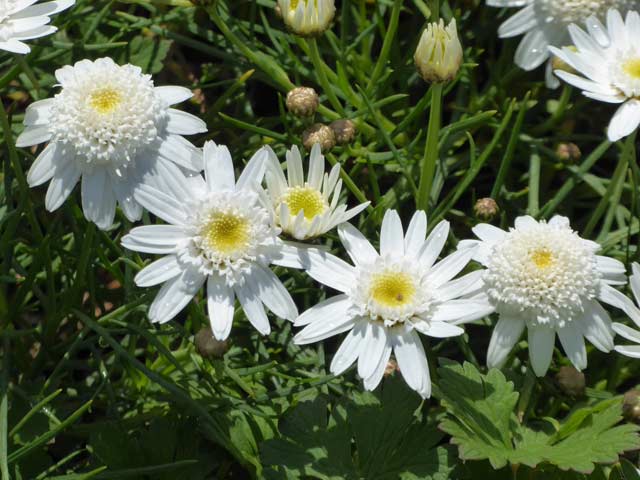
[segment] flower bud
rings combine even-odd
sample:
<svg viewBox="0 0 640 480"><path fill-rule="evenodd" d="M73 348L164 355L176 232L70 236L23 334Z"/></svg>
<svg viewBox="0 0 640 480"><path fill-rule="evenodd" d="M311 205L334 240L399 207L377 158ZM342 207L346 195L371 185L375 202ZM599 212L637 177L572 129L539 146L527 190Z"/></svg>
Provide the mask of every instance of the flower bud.
<svg viewBox="0 0 640 480"><path fill-rule="evenodd" d="M394 358L390 358L384 371L384 377L388 377L395 373L395 372L400 370L399 369L397 362Z"/></svg>
<svg viewBox="0 0 640 480"><path fill-rule="evenodd" d="M209 358L222 358L229 349L229 345L227 340L221 341L216 339L213 334L212 329L208 326L200 329L196 335L194 340L196 348L202 357Z"/></svg>
<svg viewBox="0 0 640 480"><path fill-rule="evenodd" d="M576 144L572 143L560 143L556 149L556 154L560 160L570 163L574 163L578 161L581 157L581 152L579 148Z"/></svg>
<svg viewBox="0 0 640 480"><path fill-rule="evenodd" d="M336 139L334 131L329 127L320 123L316 123L303 132L303 144L306 149L310 151L314 144L320 144L321 149L323 152L332 149L336 144Z"/></svg>
<svg viewBox="0 0 640 480"><path fill-rule="evenodd" d="M640 390L633 389L635 390L630 390L625 393L623 399L623 414L626 419L631 422L640 423Z"/></svg>
<svg viewBox="0 0 640 480"><path fill-rule="evenodd" d="M414 56L415 62L419 72L426 82L444 82L454 79L461 65L463 57L462 47L458 38L455 19L452 19L448 26L444 26L444 22L441 18L440 21L429 24L423 33Z"/></svg>
<svg viewBox="0 0 640 480"><path fill-rule="evenodd" d="M298 35L303 36L315 36L320 34L328 29L334 17L336 9L334 0L278 0L278 4L284 21L289 30Z"/></svg>
<svg viewBox="0 0 640 480"><path fill-rule="evenodd" d="M565 394L576 397L581 396L585 393L585 375L572 366L562 366L556 375L556 380L560 388Z"/></svg>
<svg viewBox="0 0 640 480"><path fill-rule="evenodd" d="M495 200L488 197L479 199L474 206L474 212L477 217L483 220L490 220L494 218L499 212L499 208Z"/></svg>
<svg viewBox="0 0 640 480"><path fill-rule="evenodd" d="M351 120L343 119L334 121L330 124L330 128L334 131L336 142L339 145L343 145L351 143L354 139L357 132L355 125Z"/></svg>
<svg viewBox="0 0 640 480"><path fill-rule="evenodd" d="M295 115L301 117L308 117L314 114L317 110L319 106L319 99L318 95L314 89L309 87L297 87L287 92L286 105L289 111Z"/></svg>

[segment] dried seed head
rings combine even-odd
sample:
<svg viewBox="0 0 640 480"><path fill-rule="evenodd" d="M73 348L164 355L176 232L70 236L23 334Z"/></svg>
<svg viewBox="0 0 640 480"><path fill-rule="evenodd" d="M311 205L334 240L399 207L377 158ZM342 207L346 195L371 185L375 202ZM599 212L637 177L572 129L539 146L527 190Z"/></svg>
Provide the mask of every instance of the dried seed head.
<svg viewBox="0 0 640 480"><path fill-rule="evenodd" d="M229 349L229 344L227 340L221 341L217 340L213 335L212 329L208 326L200 329L196 335L194 341L196 348L202 357L209 358L222 358Z"/></svg>
<svg viewBox="0 0 640 480"><path fill-rule="evenodd" d="M334 131L328 126L320 123L316 123L303 132L303 146L310 151L314 144L320 144L321 149L323 152L332 149L336 144L336 139Z"/></svg>
<svg viewBox="0 0 640 480"><path fill-rule="evenodd" d="M629 421L636 423L640 423L640 390L634 389L628 391L624 394L623 401L623 414L625 418Z"/></svg>
<svg viewBox="0 0 640 480"><path fill-rule="evenodd" d="M351 120L345 119L342 119L334 121L330 124L330 127L333 131L335 135L337 145L343 145L351 143L354 139L357 132L355 124Z"/></svg>
<svg viewBox="0 0 640 480"><path fill-rule="evenodd" d="M474 207L474 212L477 217L483 220L490 220L494 218L499 212L499 208L495 200L491 198L487 197L486 198L482 198L477 201Z"/></svg>
<svg viewBox="0 0 640 480"><path fill-rule="evenodd" d="M318 95L314 89L309 87L297 87L287 92L286 105L289 111L295 115L301 117L308 117L314 114L317 110L319 106L319 99Z"/></svg>
<svg viewBox="0 0 640 480"><path fill-rule="evenodd" d="M556 375L556 380L560 388L565 394L576 397L581 396L585 393L585 375L572 366L562 366Z"/></svg>

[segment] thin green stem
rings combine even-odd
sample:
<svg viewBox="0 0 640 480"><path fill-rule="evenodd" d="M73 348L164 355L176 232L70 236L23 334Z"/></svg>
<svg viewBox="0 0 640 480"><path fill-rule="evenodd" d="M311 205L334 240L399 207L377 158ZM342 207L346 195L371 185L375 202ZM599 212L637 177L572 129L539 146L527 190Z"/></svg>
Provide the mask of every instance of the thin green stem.
<svg viewBox="0 0 640 480"><path fill-rule="evenodd" d="M8 465L8 405L9 375L10 361L9 357L10 353L10 340L8 335L3 336L2 376L0 379L0 472L2 480L10 480Z"/></svg>
<svg viewBox="0 0 640 480"><path fill-rule="evenodd" d="M431 89L432 93L428 128L422 165L416 205L419 210L427 210L429 205L429 200L438 157L438 137L440 129L441 119L442 100L443 84L434 84Z"/></svg>
<svg viewBox="0 0 640 480"><path fill-rule="evenodd" d="M325 65L321 57L315 37L307 40L309 48L309 56L317 75L319 82L329 101L335 110L343 116L345 115L344 109L337 97L330 82L329 81L325 69Z"/></svg>

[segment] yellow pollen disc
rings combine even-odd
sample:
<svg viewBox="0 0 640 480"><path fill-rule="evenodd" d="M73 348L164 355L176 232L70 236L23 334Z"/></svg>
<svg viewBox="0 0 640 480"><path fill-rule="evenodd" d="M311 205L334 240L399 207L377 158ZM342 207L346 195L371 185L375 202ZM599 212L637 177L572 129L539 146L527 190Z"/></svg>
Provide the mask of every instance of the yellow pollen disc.
<svg viewBox="0 0 640 480"><path fill-rule="evenodd" d="M284 202L289 208L291 215L296 216L300 211L304 210L304 217L308 220L310 220L324 212L327 207L326 203L322 195L318 190L308 187L302 187L298 186L289 188L283 199Z"/></svg>
<svg viewBox="0 0 640 480"><path fill-rule="evenodd" d="M623 65L623 69L628 75L637 79L640 79L640 58L635 58L626 61Z"/></svg>
<svg viewBox="0 0 640 480"><path fill-rule="evenodd" d="M539 248L531 253L531 258L533 262L538 269L545 269L549 267L553 264L554 260L551 251L545 248Z"/></svg>
<svg viewBox="0 0 640 480"><path fill-rule="evenodd" d="M122 98L120 93L116 90L112 88L107 87L105 88L98 89L89 95L89 103L94 110L101 114L109 113L115 110L121 102Z"/></svg>
<svg viewBox="0 0 640 480"><path fill-rule="evenodd" d="M249 235L249 224L246 219L229 213L216 213L211 218L203 230L202 234L209 246L219 253L229 255L243 249L246 245Z"/></svg>
<svg viewBox="0 0 640 480"><path fill-rule="evenodd" d="M393 272L386 272L374 276L371 286L370 293L372 299L377 303L389 307L399 307L411 302L416 292L416 288L413 280L408 274Z"/></svg>

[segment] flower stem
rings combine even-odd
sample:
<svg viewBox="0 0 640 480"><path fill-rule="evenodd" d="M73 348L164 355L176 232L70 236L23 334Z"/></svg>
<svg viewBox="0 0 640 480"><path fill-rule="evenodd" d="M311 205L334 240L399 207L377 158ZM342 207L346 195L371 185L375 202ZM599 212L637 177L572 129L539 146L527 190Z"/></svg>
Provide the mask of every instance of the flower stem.
<svg viewBox="0 0 640 480"><path fill-rule="evenodd" d="M417 208L426 211L429 205L429 200L438 157L438 138L441 121L443 84L440 83L431 85L431 100L429 122L421 171L417 200Z"/></svg>
<svg viewBox="0 0 640 480"><path fill-rule="evenodd" d="M325 69L325 65L321 58L316 39L311 37L308 41L310 59L313 64L315 70L320 84L333 108L341 115L344 116L345 114L344 110L333 89L331 84L328 79Z"/></svg>

